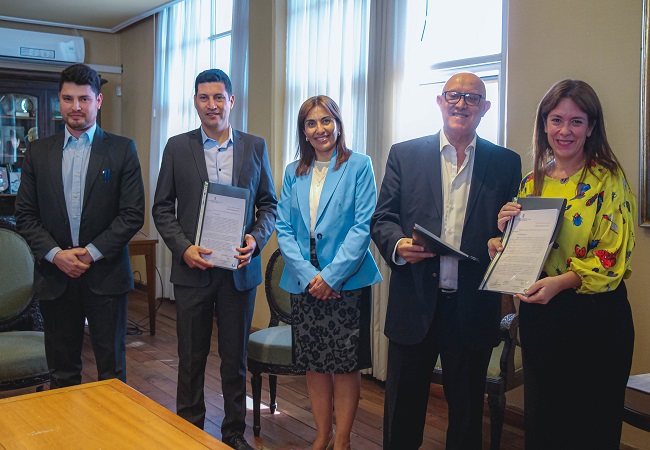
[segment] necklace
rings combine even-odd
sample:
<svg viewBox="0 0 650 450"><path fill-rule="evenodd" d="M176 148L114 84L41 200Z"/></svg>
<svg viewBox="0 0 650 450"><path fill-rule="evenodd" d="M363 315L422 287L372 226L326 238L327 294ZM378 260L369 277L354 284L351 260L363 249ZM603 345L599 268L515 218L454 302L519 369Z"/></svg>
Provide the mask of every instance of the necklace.
<svg viewBox="0 0 650 450"><path fill-rule="evenodd" d="M320 170L315 166L314 165L313 172L313 176L312 176L316 187L321 187L326 177L328 171L328 167L326 165L324 168Z"/></svg>

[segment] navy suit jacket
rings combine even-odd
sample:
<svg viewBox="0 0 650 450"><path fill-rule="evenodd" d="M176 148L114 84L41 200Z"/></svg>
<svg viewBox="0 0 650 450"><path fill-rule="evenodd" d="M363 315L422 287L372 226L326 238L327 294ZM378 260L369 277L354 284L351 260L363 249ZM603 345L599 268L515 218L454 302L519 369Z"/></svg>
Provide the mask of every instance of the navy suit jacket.
<svg viewBox="0 0 650 450"><path fill-rule="evenodd" d="M205 287L210 283L209 272L189 267L183 259L184 252L195 243L196 231L202 191L204 182L209 181L200 128L170 138L165 147L154 199L152 214L156 227L172 254L171 283L191 287ZM248 265L233 272L235 287L241 291L257 287L262 281L260 252L274 231L277 202L266 144L263 138L233 130L233 164L232 185L248 189L252 200L248 205L245 233L253 236L258 245Z"/></svg>
<svg viewBox="0 0 650 450"><path fill-rule="evenodd" d="M87 172L79 237L79 248L92 243L102 254L103 258L96 262L82 275L93 292L100 295L117 295L126 293L133 288L133 278L127 244L144 224L144 189L139 162L134 142L130 139L106 133L97 126L93 139ZM17 228L29 244L35 257L34 293L41 300L55 299L63 294L70 278L55 265L44 259L45 255L56 246L65 249L72 248L72 239L64 194L62 174L63 131L52 136L34 141L28 146L22 168L21 184L16 201L16 216ZM110 170L110 176L108 180L102 175L105 170Z"/></svg>
<svg viewBox="0 0 650 450"><path fill-rule="evenodd" d="M415 222L440 236L443 216L440 152L440 138L438 134L393 145L390 151L376 209L371 222L372 237L384 259L392 269L384 334L395 342L410 345L422 342L433 320L438 293L440 260L437 256L415 264L395 265L391 259L398 239L411 236ZM515 152L477 137L474 165L460 249L480 259L480 263L459 261L458 302L460 324L466 345L471 348L497 345L499 340L500 294L477 290L488 265L487 240L500 234L497 225L497 216L501 207L516 195L521 178L521 159Z"/></svg>

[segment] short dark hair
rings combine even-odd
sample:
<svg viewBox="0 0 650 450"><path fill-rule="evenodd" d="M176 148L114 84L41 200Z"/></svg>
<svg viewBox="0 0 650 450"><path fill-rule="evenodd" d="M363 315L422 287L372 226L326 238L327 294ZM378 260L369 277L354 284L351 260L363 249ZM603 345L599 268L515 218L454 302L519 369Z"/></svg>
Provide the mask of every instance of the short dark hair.
<svg viewBox="0 0 650 450"><path fill-rule="evenodd" d="M232 85L230 79L226 73L219 69L209 69L202 72L196 77L195 84L195 94L198 93L198 85L203 83L220 82L224 84L226 91L229 95L232 95Z"/></svg>
<svg viewBox="0 0 650 450"><path fill-rule="evenodd" d="M100 94L102 82L100 76L95 70L88 66L83 64L75 64L64 69L61 74L59 86L59 90L60 92L65 82L71 82L81 86L88 85L96 95Z"/></svg>

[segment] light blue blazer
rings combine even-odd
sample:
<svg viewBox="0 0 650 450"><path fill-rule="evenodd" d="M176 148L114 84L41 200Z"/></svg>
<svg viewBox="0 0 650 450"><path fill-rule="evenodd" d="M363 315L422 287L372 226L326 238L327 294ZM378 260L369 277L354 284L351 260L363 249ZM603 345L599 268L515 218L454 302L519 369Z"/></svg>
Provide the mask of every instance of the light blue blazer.
<svg viewBox="0 0 650 450"><path fill-rule="evenodd" d="M322 270L320 274L324 281L335 291L359 289L381 281L382 277L368 248L370 243L370 221L376 205L376 187L371 161L368 156L352 152L351 157L335 171L336 153L332 157L319 202L314 234L318 260ZM276 225L279 247L285 262L285 266L279 286L289 293L298 294L304 292L310 282L319 272L310 262L310 213L309 196L313 170L304 176L297 177L295 172L298 161L294 161L286 167Z"/></svg>

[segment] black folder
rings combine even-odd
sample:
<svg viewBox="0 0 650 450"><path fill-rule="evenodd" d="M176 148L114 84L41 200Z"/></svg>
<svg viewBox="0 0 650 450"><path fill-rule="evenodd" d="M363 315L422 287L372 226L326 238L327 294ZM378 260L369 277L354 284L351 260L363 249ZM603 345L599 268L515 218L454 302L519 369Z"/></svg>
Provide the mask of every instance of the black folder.
<svg viewBox="0 0 650 450"><path fill-rule="evenodd" d="M440 239L440 238L425 228L416 223L412 231L412 236L413 244L422 246L428 252L443 256L453 256L458 258L476 262L480 262L477 258L469 255L456 248Z"/></svg>

